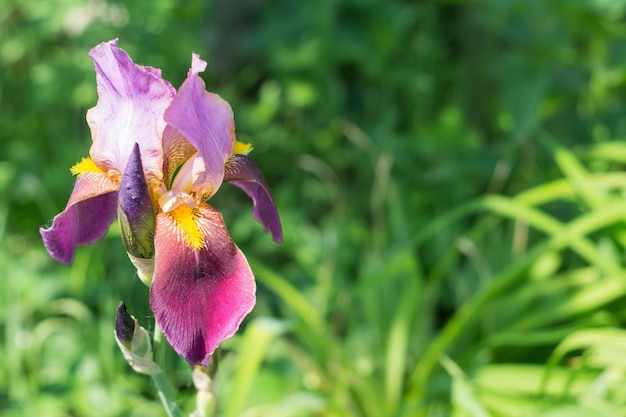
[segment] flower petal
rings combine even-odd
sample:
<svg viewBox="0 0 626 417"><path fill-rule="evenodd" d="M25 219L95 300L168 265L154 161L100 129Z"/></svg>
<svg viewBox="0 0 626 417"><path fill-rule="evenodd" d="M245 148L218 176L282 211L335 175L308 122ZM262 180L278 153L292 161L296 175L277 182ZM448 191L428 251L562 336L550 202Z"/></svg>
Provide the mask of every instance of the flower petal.
<svg viewBox="0 0 626 417"><path fill-rule="evenodd" d="M230 105L218 95L206 91L204 82L197 74L205 69L207 63L194 54L192 60L192 66L186 79L179 89L178 93L165 113L165 121L175 128L187 138L196 148L205 165L205 171L198 177L193 190L205 199L214 194L223 182L224 164L232 153L235 140L234 116Z"/></svg>
<svg viewBox="0 0 626 417"><path fill-rule="evenodd" d="M167 125L163 134L163 150L164 154L163 171L163 181L167 188L171 188L172 181L179 168L193 155L197 152L196 148L179 132L171 126Z"/></svg>
<svg viewBox="0 0 626 417"><path fill-rule="evenodd" d="M46 229L40 227L40 232L47 250L53 258L60 262L69 264L73 257L76 246L89 244L101 239L115 219L117 206L117 184L108 179L104 174L92 173L84 173L77 178L72 194L64 211L55 217L51 227Z"/></svg>
<svg viewBox="0 0 626 417"><path fill-rule="evenodd" d="M253 217L264 226L264 231L271 231L273 240L278 243L282 242L283 238L281 222L269 188L260 171L252 159L245 155L241 154L234 154L228 161L225 167L225 174L224 181L229 182L239 187L243 190L252 198L254 206L253 213Z"/></svg>
<svg viewBox="0 0 626 417"><path fill-rule="evenodd" d="M152 258L154 254L154 236L156 217L143 169L139 145L135 143L120 184L118 217L120 226L122 240L128 253L138 258Z"/></svg>
<svg viewBox="0 0 626 417"><path fill-rule="evenodd" d="M179 354L183 355L189 363L207 366L210 356L222 341L235 333L244 317L250 312L254 305L256 287L253 274L244 255L232 241L224 225L221 215L211 206L204 204L195 210L195 218L205 240L205 245L200 249L193 249L185 243L184 231L180 229L171 213L158 213L155 241L155 271L150 293L151 308L168 341Z"/></svg>
<svg viewBox="0 0 626 417"><path fill-rule="evenodd" d="M143 155L143 162L147 175L161 178L162 158L161 137L166 124L162 116L175 94L175 89L166 81L162 79L160 70L136 65L124 50L117 48L117 40L99 44L89 52L95 64L98 95L98 104L87 112L87 120L92 132L93 144L90 152L91 157L98 166L105 171L112 169L121 174L124 170L135 142L140 145Z"/></svg>

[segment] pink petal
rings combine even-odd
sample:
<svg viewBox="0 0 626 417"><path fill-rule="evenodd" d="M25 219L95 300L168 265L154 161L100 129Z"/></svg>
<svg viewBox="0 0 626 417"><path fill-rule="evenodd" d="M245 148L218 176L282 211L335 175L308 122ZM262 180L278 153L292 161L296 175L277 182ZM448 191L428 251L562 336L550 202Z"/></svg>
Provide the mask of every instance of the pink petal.
<svg viewBox="0 0 626 417"><path fill-rule="evenodd" d="M179 89L178 93L165 113L165 120L187 138L196 148L205 165L205 171L200 174L194 185L194 190L197 194L207 197L214 194L219 188L222 182L224 174L224 163L232 153L235 140L234 116L230 105L218 95L206 91L204 82L197 74L206 67L206 62L194 54L191 68L186 79Z"/></svg>
<svg viewBox="0 0 626 417"><path fill-rule="evenodd" d="M161 137L166 124L162 116L175 94L175 89L166 81L162 79L160 70L136 65L124 50L117 48L117 40L99 44L89 52L95 64L98 95L98 104L87 112L87 120L92 132L93 143L90 154L95 163L104 170L115 169L119 174L123 173L134 144L138 143L142 151L143 164L147 174L161 178L162 158Z"/></svg>
<svg viewBox="0 0 626 417"><path fill-rule="evenodd" d="M168 341L179 354L183 355L189 363L207 365L210 356L222 341L235 333L243 319L254 307L256 287L253 274L244 255L232 241L224 225L221 215L211 206L204 204L197 210L197 221L205 240L205 247L199 250L193 250L186 245L181 232L169 213L158 213L155 241L155 272L150 293L150 301L152 310Z"/></svg>
<svg viewBox="0 0 626 417"><path fill-rule="evenodd" d="M269 188L262 174L252 159L245 155L239 154L234 154L228 161L225 168L225 175L224 180L237 186L246 192L253 201L254 206L253 213L253 217L264 226L264 231L271 231L273 239L276 243L282 242L283 238L282 228L279 216Z"/></svg>
<svg viewBox="0 0 626 417"><path fill-rule="evenodd" d="M65 210L54 218L51 228L41 228L40 233L48 251L53 258L60 262L69 264L73 257L76 246L94 243L104 236L115 219L117 210L117 184L109 180L104 174L90 173L84 173L77 178L74 188Z"/></svg>

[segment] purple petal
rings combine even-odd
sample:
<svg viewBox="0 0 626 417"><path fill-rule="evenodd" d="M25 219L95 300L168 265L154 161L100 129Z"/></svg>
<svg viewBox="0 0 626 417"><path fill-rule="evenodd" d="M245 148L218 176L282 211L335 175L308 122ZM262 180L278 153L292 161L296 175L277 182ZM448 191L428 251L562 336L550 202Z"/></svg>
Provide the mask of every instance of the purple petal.
<svg viewBox="0 0 626 417"><path fill-rule="evenodd" d="M150 292L151 308L168 341L179 354L183 355L189 363L207 366L210 356L223 340L233 335L237 330L241 322L254 306L256 287L253 274L244 255L233 243L224 225L221 215L213 208L205 204L196 210L195 217L205 240L205 246L197 251L184 244L184 238L171 213L158 213L155 243L155 273Z"/></svg>
<svg viewBox="0 0 626 417"><path fill-rule="evenodd" d="M136 65L124 50L117 48L117 40L99 44L89 52L95 64L98 95L98 104L87 112L87 120L92 132L93 143L90 154L95 163L105 171L113 169L119 173L123 173L135 142L140 145L143 155L143 163L147 174L161 178L162 158L161 137L166 124L162 116L175 94L175 89L166 81L162 79L160 70Z"/></svg>
<svg viewBox="0 0 626 417"><path fill-rule="evenodd" d="M216 192L222 183L224 172L224 164L232 152L235 140L234 116L229 104L216 94L207 92L204 81L198 76L198 72L203 71L207 63L194 54L192 61L192 66L187 78L179 89L178 93L165 113L165 121L175 128L187 138L196 148L205 165L205 171L200 174L194 185L194 190L197 194L208 197Z"/></svg>
<svg viewBox="0 0 626 417"><path fill-rule="evenodd" d="M271 231L273 240L278 243L282 242L283 238L281 222L269 188L260 171L252 159L245 155L241 154L234 154L228 161L225 167L225 174L224 181L229 182L241 188L252 198L254 206L253 213L253 217L264 226L264 231Z"/></svg>
<svg viewBox="0 0 626 417"><path fill-rule="evenodd" d="M54 218L52 226L46 229L41 228L40 232L47 250L53 258L60 262L69 264L73 257L76 246L90 244L101 239L115 219L117 206L117 184L111 181L103 174L85 173L77 178L72 194L64 211Z"/></svg>
<svg viewBox="0 0 626 417"><path fill-rule="evenodd" d="M118 215L122 239L128 253L138 258L152 258L154 254L154 236L156 217L143 169L139 145L135 144L127 164L120 186Z"/></svg>

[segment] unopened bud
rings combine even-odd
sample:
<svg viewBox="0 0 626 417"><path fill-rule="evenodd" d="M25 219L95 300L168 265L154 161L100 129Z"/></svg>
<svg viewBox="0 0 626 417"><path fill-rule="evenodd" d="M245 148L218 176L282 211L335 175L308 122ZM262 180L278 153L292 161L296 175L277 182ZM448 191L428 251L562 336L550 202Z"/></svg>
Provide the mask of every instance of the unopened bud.
<svg viewBox="0 0 626 417"><path fill-rule="evenodd" d="M141 156L139 146L135 144L121 180L118 199L118 219L122 240L128 253L135 257L148 259L154 257L154 236L156 225L156 217L142 165Z"/></svg>
<svg viewBox="0 0 626 417"><path fill-rule="evenodd" d="M117 311L115 327L116 336L118 340L124 344L128 348L130 348L133 336L135 329L135 322L133 318L128 314L125 303L122 301L119 305Z"/></svg>
<svg viewBox="0 0 626 417"><path fill-rule="evenodd" d="M159 367L153 360L152 347L150 335L143 327L139 326L137 320L127 312L125 304L121 302L117 310L115 336L118 345L124 357L129 364L136 372L150 375L154 375L160 371Z"/></svg>
<svg viewBox="0 0 626 417"><path fill-rule="evenodd" d="M196 409L189 417L209 417L214 415L214 409L216 405L213 382L213 380L209 374L209 369L201 366L195 366L192 373L192 380L194 385L197 390L196 403Z"/></svg>

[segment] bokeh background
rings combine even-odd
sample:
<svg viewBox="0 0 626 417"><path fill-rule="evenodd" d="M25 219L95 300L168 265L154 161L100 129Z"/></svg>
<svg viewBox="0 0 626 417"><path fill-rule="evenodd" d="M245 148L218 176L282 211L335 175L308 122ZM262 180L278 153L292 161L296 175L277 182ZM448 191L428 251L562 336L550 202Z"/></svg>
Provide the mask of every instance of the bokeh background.
<svg viewBox="0 0 626 417"><path fill-rule="evenodd" d="M48 257L37 231L63 208L74 183L68 169L88 153L91 141L84 113L96 103L95 74L87 51L97 44L116 37L137 63L162 68L164 77L178 87L185 76L194 51L210 63L203 76L209 89L222 95L234 108L239 141L254 143L253 156L271 186L283 221L285 242L276 246L251 217L251 204L240 190L226 184L210 203L222 211L234 240L247 255L258 279L258 304L237 335L224 343L219 379L221 416L361 416L365 417L626 416L626 276L624 266L626 203L626 2L622 0L404 0L205 0L4 0L0 2L0 402L1 416L165 416L149 379L130 371L113 340L115 308L121 299L145 327L152 327L146 287L139 281L121 245L115 225L101 243L79 249L71 266L60 265ZM188 365L170 351L167 371L186 413L193 411L195 398Z"/></svg>

